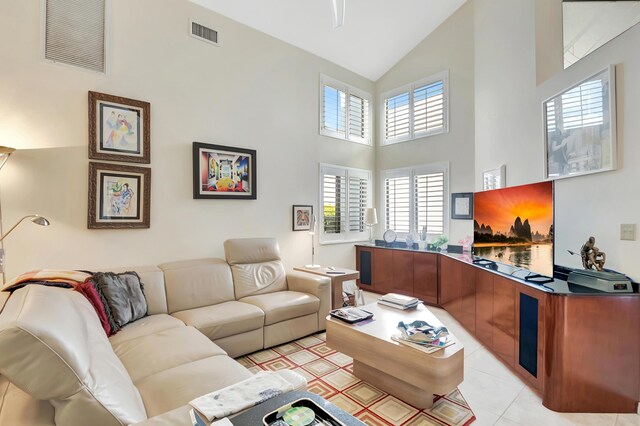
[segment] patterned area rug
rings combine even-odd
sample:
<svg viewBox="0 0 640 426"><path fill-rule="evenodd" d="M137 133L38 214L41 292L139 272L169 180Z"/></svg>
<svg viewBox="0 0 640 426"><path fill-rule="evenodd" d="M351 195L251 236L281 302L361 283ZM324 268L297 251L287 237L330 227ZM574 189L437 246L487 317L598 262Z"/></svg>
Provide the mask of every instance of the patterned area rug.
<svg viewBox="0 0 640 426"><path fill-rule="evenodd" d="M420 410L360 380L352 374L352 358L331 349L325 343L325 333L320 333L293 342L238 358L239 362L254 373L261 370L292 369L308 379L308 391L318 394L362 421L366 424L376 426L380 425L407 426L448 425L465 426L471 424L475 419L474 414L457 388L445 396L436 396L432 409Z"/></svg>

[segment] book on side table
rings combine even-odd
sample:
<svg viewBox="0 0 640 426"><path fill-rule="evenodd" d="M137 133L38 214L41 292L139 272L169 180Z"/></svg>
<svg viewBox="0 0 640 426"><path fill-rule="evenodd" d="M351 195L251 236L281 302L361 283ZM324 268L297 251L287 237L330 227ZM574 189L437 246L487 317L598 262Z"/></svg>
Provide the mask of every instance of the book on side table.
<svg viewBox="0 0 640 426"><path fill-rule="evenodd" d="M416 298L394 293L389 293L382 296L378 299L378 303L383 305L392 307L397 309L404 310L415 308L421 302Z"/></svg>

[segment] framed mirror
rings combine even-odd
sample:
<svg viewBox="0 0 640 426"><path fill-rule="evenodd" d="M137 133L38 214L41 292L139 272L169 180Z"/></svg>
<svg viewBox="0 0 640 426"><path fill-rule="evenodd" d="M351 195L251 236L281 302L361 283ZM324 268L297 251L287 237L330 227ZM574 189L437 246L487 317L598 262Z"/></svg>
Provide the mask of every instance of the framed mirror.
<svg viewBox="0 0 640 426"><path fill-rule="evenodd" d="M612 170L616 169L615 72L614 65L574 85L544 102L543 107L545 135L545 180L557 179Z"/></svg>
<svg viewBox="0 0 640 426"><path fill-rule="evenodd" d="M568 67L640 22L640 1L633 0L611 1L563 0L563 33L564 55L564 68Z"/></svg>

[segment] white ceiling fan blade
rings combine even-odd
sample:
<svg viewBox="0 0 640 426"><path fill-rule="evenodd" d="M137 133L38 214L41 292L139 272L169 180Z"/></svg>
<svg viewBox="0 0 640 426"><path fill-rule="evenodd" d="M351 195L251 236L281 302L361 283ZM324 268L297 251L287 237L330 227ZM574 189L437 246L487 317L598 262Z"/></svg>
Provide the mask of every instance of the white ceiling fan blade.
<svg viewBox="0 0 640 426"><path fill-rule="evenodd" d="M333 28L337 28L344 25L345 13L345 6L346 0L331 0L333 9Z"/></svg>

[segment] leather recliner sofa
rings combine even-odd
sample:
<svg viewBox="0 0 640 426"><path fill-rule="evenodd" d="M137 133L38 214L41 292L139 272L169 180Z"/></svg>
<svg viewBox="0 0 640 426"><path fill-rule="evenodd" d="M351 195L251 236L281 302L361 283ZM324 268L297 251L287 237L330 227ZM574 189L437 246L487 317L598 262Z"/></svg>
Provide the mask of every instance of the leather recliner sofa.
<svg viewBox="0 0 640 426"><path fill-rule="evenodd" d="M65 289L31 285L15 291L5 302L0 317L0 425L155 425L188 424L188 401L199 396L225 387L250 377L251 373L232 358L290 341L325 329L325 319L330 307L330 284L327 278L301 273L285 273L276 239L232 239L225 242L225 259L206 259L174 262L153 266L120 268L114 272L135 270L143 282L148 309L147 316L127 325L116 334L107 338L91 305L79 293Z"/></svg>

